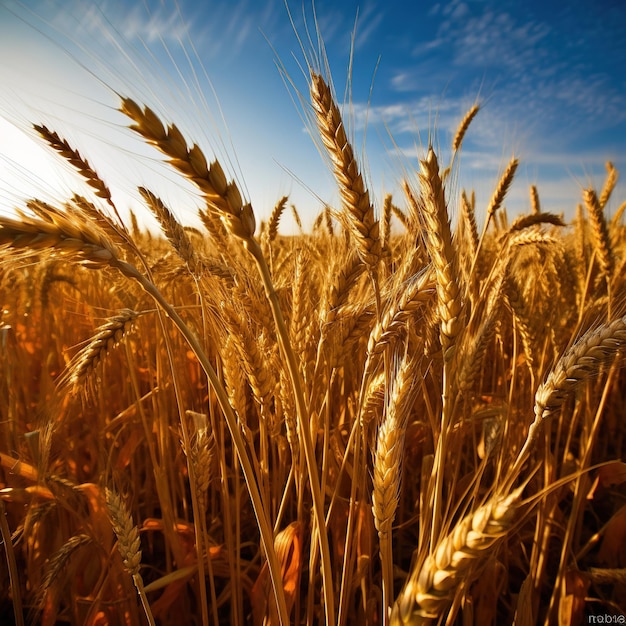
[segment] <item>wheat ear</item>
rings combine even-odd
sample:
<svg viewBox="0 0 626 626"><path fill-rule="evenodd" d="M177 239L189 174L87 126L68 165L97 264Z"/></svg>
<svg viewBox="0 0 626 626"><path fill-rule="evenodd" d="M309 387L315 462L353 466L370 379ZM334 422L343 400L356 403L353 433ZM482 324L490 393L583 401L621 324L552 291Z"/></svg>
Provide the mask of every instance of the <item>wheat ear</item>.
<svg viewBox="0 0 626 626"><path fill-rule="evenodd" d="M24 250L26 254L31 251L49 249L60 255L71 255L92 266L106 266L119 257L119 252L115 245L98 229L85 222L78 222L72 214L68 214L48 205L45 219L36 219L19 211L20 220L0 216L0 245L17 250Z"/></svg>
<svg viewBox="0 0 626 626"><path fill-rule="evenodd" d="M607 172L607 177L604 185L599 197L598 201L601 208L604 209L617 183L619 176L617 169L614 166L612 162L608 161L605 165Z"/></svg>
<svg viewBox="0 0 626 626"><path fill-rule="evenodd" d="M452 244L452 237L442 181L439 175L439 165L434 151L430 147L426 159L420 160L420 171L419 175L422 192L422 200L421 211L427 248L435 270L437 281L438 305L440 324L440 333L444 359L449 360L453 354L455 340L461 328L461 298L459 286L456 254Z"/></svg>
<svg viewBox="0 0 626 626"><path fill-rule="evenodd" d="M195 487L198 499L200 511L204 513L206 509L207 497L206 493L213 477L212 473L213 461L215 457L215 440L213 435L210 431L209 422L206 414L195 412L188 409L185 414L193 419L195 428L190 443L189 448L183 450L190 460L195 473Z"/></svg>
<svg viewBox="0 0 626 626"><path fill-rule="evenodd" d="M458 127L452 143L452 150L455 154L460 148L465 135L471 123L478 113L481 107L477 104L474 104L465 115Z"/></svg>
<svg viewBox="0 0 626 626"><path fill-rule="evenodd" d="M404 288L398 297L394 299L372 330L368 338L367 357L367 362L364 369L363 379L367 380L373 369L376 362L375 357L379 356L390 343L394 341L405 326L408 319L420 308L433 299L435 285L430 271L426 270L414 277Z"/></svg>
<svg viewBox="0 0 626 626"><path fill-rule="evenodd" d="M150 626L157 626L144 590L143 578L140 573L141 554L139 533L125 504L119 495L107 488L105 492L107 506L112 527L118 540L118 549L121 555L125 567L131 575L141 601L145 614Z"/></svg>
<svg viewBox="0 0 626 626"><path fill-rule="evenodd" d="M381 249L385 249L388 247L390 238L390 224L392 212L392 195L387 193L384 199L382 217L380 221L380 235Z"/></svg>
<svg viewBox="0 0 626 626"><path fill-rule="evenodd" d="M250 203L244 205L240 191L235 182L228 182L219 161L215 160L209 165L203 152L196 143L189 149L184 137L176 125L172 124L166 128L156 114L148 107L143 108L130 98L122 99L121 111L133 121L130 128L138 133L148 142L154 145L166 155L170 164L196 185L202 193L210 210L215 211L225 224L230 233L246 241L253 237L256 225L254 214Z"/></svg>
<svg viewBox="0 0 626 626"><path fill-rule="evenodd" d="M343 208L345 212L347 225L356 242L358 253L366 264L371 268L375 267L381 255L381 247L379 235L379 224L374 215L374 209L357 163L352 146L347 137L341 114L333 96L331 88L320 74L311 72L310 94L318 130L332 164L334 174L339 184Z"/></svg>
<svg viewBox="0 0 626 626"><path fill-rule="evenodd" d="M413 371L413 361L405 356L398 368L385 410L384 416L378 431L374 456L372 506L375 526L378 532L380 557L383 575L383 605L386 611L393 601L393 565L392 542L392 526L395 516L399 498L405 435L407 423L407 408L411 395L409 391L412 381L410 375Z"/></svg>
<svg viewBox="0 0 626 626"><path fill-rule="evenodd" d="M162 200L149 190L144 187L139 187L138 190L142 197L157 219L166 237L178 255L186 264L189 270L193 275L198 276L201 272L201 265L192 243L183 227Z"/></svg>
<svg viewBox="0 0 626 626"><path fill-rule="evenodd" d="M614 258L606 221L603 210L596 193L594 189L590 188L584 190L583 194L584 200L590 219L595 244L601 269L604 276L610 279L614 268Z"/></svg>
<svg viewBox="0 0 626 626"><path fill-rule="evenodd" d="M540 423L557 413L567 398L581 383L597 373L600 365L613 356L626 345L626 315L586 333L564 353L550 372L544 383L539 386L535 395L535 404L534 408L535 418L529 429L526 440L510 473L511 480L514 480L526 458L537 436Z"/></svg>
<svg viewBox="0 0 626 626"><path fill-rule="evenodd" d="M566 398L584 380L597 373L599 366L611 356L626 345L626 315L585 334L569 349L564 353L550 373L546 380L538 389L535 396L535 413L540 420L551 416L558 411Z"/></svg>
<svg viewBox="0 0 626 626"><path fill-rule="evenodd" d="M97 329L96 333L85 347L73 357L67 369L67 374L63 377L63 382L67 381L70 388L75 391L89 374L98 364L107 352L120 342L138 315L134 310L124 309L117 314L111 317L101 326Z"/></svg>
<svg viewBox="0 0 626 626"><path fill-rule="evenodd" d="M540 202L537 188L535 185L531 185L530 189L531 209L532 214L541 214L541 206Z"/></svg>
<svg viewBox="0 0 626 626"><path fill-rule="evenodd" d="M507 231L507 235L534 226L542 224L550 224L554 226L564 227L565 225L561 216L545 212L534 212L527 215L523 215L514 220Z"/></svg>
<svg viewBox="0 0 626 626"><path fill-rule="evenodd" d="M391 210L392 214L393 214L407 231L411 233L410 223L410 219L399 207L392 203Z"/></svg>
<svg viewBox="0 0 626 626"><path fill-rule="evenodd" d="M286 207L286 204L289 198L288 196L283 196L276 204L272 212L268 222L267 233L268 242L271 242L275 240L277 236L280 219Z"/></svg>
<svg viewBox="0 0 626 626"><path fill-rule="evenodd" d="M69 162L95 191L96 196L105 199L114 209L111 193L108 187L91 166L66 140L61 138L57 133L49 129L44 125L33 124L33 128L47 141L49 145Z"/></svg>
<svg viewBox="0 0 626 626"><path fill-rule="evenodd" d="M497 544L503 540L519 515L520 508L518 503L524 486L505 496L496 494L486 503L465 516L434 548L421 564L412 571L393 607L390 622L391 626L401 626L427 624L444 616L445 612L452 604L461 584L467 585L470 571L478 566L492 553Z"/></svg>
<svg viewBox="0 0 626 626"><path fill-rule="evenodd" d="M468 234L467 239L469 250L470 259L475 259L479 243L479 236L474 209L469 200L464 189L461 195L461 204L462 214L466 224L468 227Z"/></svg>
<svg viewBox="0 0 626 626"><path fill-rule="evenodd" d="M512 182L519 163L518 159L513 158L509 163L498 184L490 200L487 210L487 219L489 220L501 206L505 196Z"/></svg>

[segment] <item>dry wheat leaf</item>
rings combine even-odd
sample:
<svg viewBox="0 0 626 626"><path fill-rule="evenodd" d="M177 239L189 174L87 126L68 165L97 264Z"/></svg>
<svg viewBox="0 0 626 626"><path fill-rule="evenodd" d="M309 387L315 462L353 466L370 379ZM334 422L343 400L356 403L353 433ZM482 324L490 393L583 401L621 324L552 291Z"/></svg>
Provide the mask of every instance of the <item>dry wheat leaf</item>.
<svg viewBox="0 0 626 626"><path fill-rule="evenodd" d="M626 564L626 505L624 505L613 515L606 525L604 530L604 534L598 555L599 562L605 564L609 567L624 567Z"/></svg>
<svg viewBox="0 0 626 626"><path fill-rule="evenodd" d="M615 461L602 466L598 471L598 476L600 484L604 487L609 487L619 485L626 482L626 463L619 461Z"/></svg>

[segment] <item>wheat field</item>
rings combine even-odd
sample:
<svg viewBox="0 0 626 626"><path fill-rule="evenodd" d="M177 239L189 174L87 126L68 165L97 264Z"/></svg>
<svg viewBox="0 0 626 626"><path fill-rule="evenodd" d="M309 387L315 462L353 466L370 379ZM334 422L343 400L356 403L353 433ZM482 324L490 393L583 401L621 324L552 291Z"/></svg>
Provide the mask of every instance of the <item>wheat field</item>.
<svg viewBox="0 0 626 626"><path fill-rule="evenodd" d="M508 219L505 204L519 161L511 159L485 208L477 206L474 194L455 185L463 139L480 107L474 106L460 122L446 164L433 146L425 146L416 171L407 173L401 197L372 198L327 74L310 66L308 114L335 176L341 204L323 209L308 234L284 235L279 225L290 199L280 198L267 222L258 223L238 184L171 121L128 97L118 103L130 128L200 192L202 229L186 226L155 192L139 186L139 194L162 228L158 235L123 217L105 182L69 141L34 119L32 128L83 177L85 186L55 205L34 196L11 217L0 217L0 399L0 517L3 543L0 609L17 624L162 625L273 624L464 624L580 624L623 619L626 605L626 463L623 352L626 342L624 207L612 194L618 173L610 162L603 187L582 189L573 221L541 207L541 189L529 188L527 213Z"/></svg>

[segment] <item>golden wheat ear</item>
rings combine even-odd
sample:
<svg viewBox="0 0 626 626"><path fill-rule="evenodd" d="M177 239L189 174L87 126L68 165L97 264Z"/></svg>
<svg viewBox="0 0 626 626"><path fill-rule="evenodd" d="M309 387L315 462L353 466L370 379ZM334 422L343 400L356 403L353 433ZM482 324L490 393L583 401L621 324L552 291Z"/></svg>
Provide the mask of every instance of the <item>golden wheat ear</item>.
<svg viewBox="0 0 626 626"><path fill-rule="evenodd" d="M66 385L75 393L84 388L85 380L104 358L109 351L120 342L127 333L138 316L138 312L128 309L124 309L114 316L110 317L103 325L98 328L95 334L89 341L86 346L75 355L70 362L64 375L61 380L61 386Z"/></svg>
<svg viewBox="0 0 626 626"><path fill-rule="evenodd" d="M142 107L130 98L123 98L120 109L133 123L129 126L148 142L156 147L165 155L172 166L197 186L205 198L208 209L216 214L224 223L231 234L245 241L251 240L257 226L251 205L243 203L242 196L235 182L228 181L220 163L216 160L209 164L201 148L196 144L189 148L183 135L176 125L172 124L166 127L153 110L148 107Z"/></svg>
<svg viewBox="0 0 626 626"><path fill-rule="evenodd" d="M200 261L191 241L186 231L167 206L153 193L144 187L139 187L138 190L147 205L151 210L157 219L166 237L178 255L193 275L198 276L202 273L202 269Z"/></svg>
<svg viewBox="0 0 626 626"><path fill-rule="evenodd" d="M422 203L418 206L421 210L421 218L426 246L433 264L437 281L438 305L441 342L445 361L451 359L454 351L456 338L460 332L462 321L462 305L459 281L457 254L453 245L449 218L443 185L440 175L438 161L433 149L429 148L426 158L420 161L420 170L419 175Z"/></svg>
<svg viewBox="0 0 626 626"><path fill-rule="evenodd" d="M28 255L38 251L46 250L60 256L70 256L93 267L101 267L111 264L120 258L120 251L101 229L85 221L79 221L76 215L46 204L45 209L40 205L42 219L37 219L18 210L19 219L0 217L0 246Z"/></svg>
<svg viewBox="0 0 626 626"><path fill-rule="evenodd" d="M477 568L492 554L495 547L502 542L519 517L521 495L525 485L505 496L496 494L483 505L471 512L455 525L452 530L433 546L421 565L417 561L393 607L390 622L391 626L406 626L418 624L430 624L443 617L462 588L461 582L467 583L468 577Z"/></svg>
<svg viewBox="0 0 626 626"><path fill-rule="evenodd" d="M382 254L379 229L379 222L375 219L374 210L368 191L365 186L352 146L347 136L340 110L336 103L330 86L320 74L311 71L310 82L310 95L318 130L329 157L340 191L346 224L356 243L357 251L364 263L371 268L375 268Z"/></svg>
<svg viewBox="0 0 626 626"><path fill-rule="evenodd" d="M480 104L474 104L468 111L460 123L452 142L452 150L454 154L460 149L464 138L471 123L478 113L480 109Z"/></svg>

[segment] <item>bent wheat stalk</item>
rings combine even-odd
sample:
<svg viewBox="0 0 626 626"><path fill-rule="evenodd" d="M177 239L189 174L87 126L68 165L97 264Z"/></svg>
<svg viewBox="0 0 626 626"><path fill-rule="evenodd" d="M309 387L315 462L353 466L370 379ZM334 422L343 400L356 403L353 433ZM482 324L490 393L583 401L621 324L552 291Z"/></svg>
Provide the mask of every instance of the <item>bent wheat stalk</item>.
<svg viewBox="0 0 626 626"><path fill-rule="evenodd" d="M118 270L126 277L137 282L155 301L173 322L190 346L211 384L223 413L242 467L267 560L282 624L288 624L289 620L278 560L274 549L273 532L242 433L224 387L196 336L153 283L131 264L120 259L116 249L106 236L88 224L76 222L51 206L47 220L32 218L22 214L23 221L0 217L0 246L7 247L28 252L45 249L65 255L69 254L85 262L91 267L110 267Z"/></svg>
<svg viewBox="0 0 626 626"><path fill-rule="evenodd" d="M323 573L323 583L327 621L334 620L334 597L329 543L326 528L320 480L311 433L307 406L298 361L293 350L277 293L274 286L269 268L260 244L254 237L256 222L254 212L250 203L244 205L241 194L235 182L228 182L220 163L216 160L209 165L200 147L195 143L190 150L179 128L172 124L166 128L155 113L148 107L143 108L129 98L124 98L120 109L134 122L130 127L169 158L170 163L199 188L205 198L209 212L219 216L229 233L242 241L243 246L254 258L271 308L280 347L285 358L294 395L312 496L314 518L317 524ZM217 382L223 391L223 399L232 416L232 426L239 432L235 416L228 401L228 397L209 362L205 360L215 378L212 383ZM155 298L160 296L160 291L136 271L134 277ZM281 618L287 617L284 594L281 590L283 598L278 602ZM279 584L280 570L270 567L273 583ZM250 481L255 478L250 464ZM177 315L182 326L189 330ZM122 263L125 268L133 267ZM194 337L195 344L202 351Z"/></svg>

